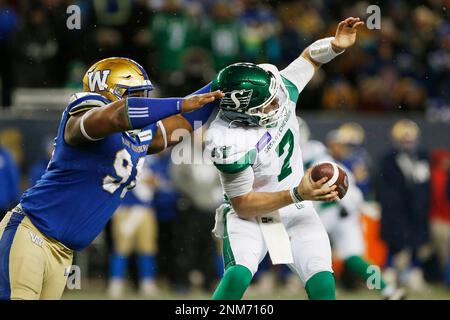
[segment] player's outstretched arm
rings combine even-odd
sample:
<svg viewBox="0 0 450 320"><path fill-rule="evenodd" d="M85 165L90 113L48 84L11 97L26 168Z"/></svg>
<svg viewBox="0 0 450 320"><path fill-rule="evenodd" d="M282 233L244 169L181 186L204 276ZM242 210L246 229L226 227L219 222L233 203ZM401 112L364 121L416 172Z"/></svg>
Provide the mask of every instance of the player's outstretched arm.
<svg viewBox="0 0 450 320"><path fill-rule="evenodd" d="M215 91L202 94L194 95L183 98L169 98L163 99L135 97L130 97L117 101L111 103L103 107L92 109L86 112L71 116L67 122L64 135L64 138L67 143L74 146L82 145L89 141L95 141L103 138L113 133L136 129L140 129L165 118L185 112L191 112L223 96L220 91Z"/></svg>
<svg viewBox="0 0 450 320"><path fill-rule="evenodd" d="M288 190L276 192L258 192L250 191L245 194L229 198L233 208L240 218L247 219L272 212L289 205L306 200L321 201L333 201L337 200L337 193L335 190L336 186L330 187L324 183L328 180L326 177L316 182L312 182L310 175L311 170L307 170L299 186L293 190ZM236 189L244 190L245 186L240 186L236 188L235 184L242 180L250 181L250 186L253 180L243 176L251 172L247 171L233 175L225 175L221 172L221 179L225 190ZM250 167L245 170L252 170Z"/></svg>
<svg viewBox="0 0 450 320"><path fill-rule="evenodd" d="M328 62L348 48L354 45L356 40L357 28L365 24L359 18L349 17L339 23L334 37L327 38L318 40L308 47L302 52L301 56L307 60L317 69L323 64Z"/></svg>
<svg viewBox="0 0 450 320"><path fill-rule="evenodd" d="M158 129L147 153L152 154L160 152L166 148L181 142L183 136L188 134L198 127L203 125L207 122L217 105L216 101L206 104L192 112L184 112L181 114L169 117L164 119L158 123ZM211 83L202 88L187 97L196 96L210 92L211 88ZM221 93L216 96L217 99L222 97L224 93Z"/></svg>
<svg viewBox="0 0 450 320"><path fill-rule="evenodd" d="M313 43L304 50L301 55L280 72L282 76L294 85L299 94L312 78L315 72L322 64L327 63L343 52L347 48L351 46L355 43L356 39L357 28L364 24L359 18L350 17L339 23L334 37L330 37L318 40Z"/></svg>

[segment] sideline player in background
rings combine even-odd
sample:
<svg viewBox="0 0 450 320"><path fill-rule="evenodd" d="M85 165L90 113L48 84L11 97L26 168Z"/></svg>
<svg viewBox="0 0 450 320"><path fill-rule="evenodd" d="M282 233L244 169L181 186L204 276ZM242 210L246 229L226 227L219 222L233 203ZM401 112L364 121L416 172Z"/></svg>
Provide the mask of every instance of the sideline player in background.
<svg viewBox="0 0 450 320"><path fill-rule="evenodd" d="M158 231L156 217L152 204L154 189L158 182L156 178L150 170L147 159L142 171L141 181L134 189L127 193L120 206L113 216L111 222L111 226L114 251L110 259L110 277L108 291L109 295L114 298L120 297L124 292L126 281L126 273L130 257L132 253L136 253L139 288L139 294L145 296L151 296L157 294L158 289L155 280L155 273L156 269L155 256L157 252L157 243Z"/></svg>
<svg viewBox="0 0 450 320"><path fill-rule="evenodd" d="M346 169L349 180L349 187L345 197L338 202L314 202L314 207L318 214L331 240L333 251L340 260L343 261L345 268L353 272L367 284L367 281L373 278L373 273L369 269L371 265L364 257L364 242L361 222L360 218L361 210L365 204L362 192L357 186L352 171L341 163L339 164ZM299 122L300 140L303 161L306 169L307 169L321 162L334 162L339 163L327 150L326 146L319 141L315 140L309 140L309 130L305 121L297 116ZM403 289L397 288L395 284L387 284L380 274L379 287L374 289L379 290L383 298L390 300L396 300L405 298L405 293ZM339 130L328 133L327 142L340 139L339 135L343 132ZM370 284L375 286L375 282Z"/></svg>
<svg viewBox="0 0 450 320"><path fill-rule="evenodd" d="M193 95L183 98L158 99L148 97L153 87L145 71L138 63L126 58L109 58L100 61L91 66L83 78L84 92L74 94L63 114L57 135L54 154L45 173L37 184L24 193L19 204L0 222L0 299L60 299L65 286L67 274L72 262L73 250L82 250L100 233L119 205L128 190L134 188L138 180L146 155L156 153L180 141L182 137L173 138L172 132L179 127L192 132L194 120L206 121L215 107L214 100L223 96L220 91L210 92L210 85L206 86Z"/></svg>
<svg viewBox="0 0 450 320"><path fill-rule="evenodd" d="M299 141L299 131L295 108L300 93L321 65L330 61L355 43L357 28L363 24L360 19L351 17L339 23L335 36L318 40L305 49L302 54L287 67L280 72L275 65L240 63L232 65L220 71L212 85L226 94L219 104L220 112L207 131L206 146L215 166L219 170L222 184L227 201L217 211L214 233L224 239L223 249L226 271L212 299L240 299L246 291L259 264L268 252L274 264L288 264L304 283L309 299L335 299L335 283L331 263L331 251L328 236L310 201L332 201L337 199L336 188L325 185L326 177L314 183L310 178L310 170L304 174Z"/></svg>
<svg viewBox="0 0 450 320"><path fill-rule="evenodd" d="M407 119L399 119L390 130L391 146L379 160L379 177L377 195L382 209L380 231L381 239L386 243L388 250L388 266L385 272L396 282L406 285L414 292L423 292L427 290L427 284L424 273L423 267L432 254L432 247L430 237L429 214L431 197L430 188L430 166L428 152L420 147L420 128L414 121Z"/></svg>

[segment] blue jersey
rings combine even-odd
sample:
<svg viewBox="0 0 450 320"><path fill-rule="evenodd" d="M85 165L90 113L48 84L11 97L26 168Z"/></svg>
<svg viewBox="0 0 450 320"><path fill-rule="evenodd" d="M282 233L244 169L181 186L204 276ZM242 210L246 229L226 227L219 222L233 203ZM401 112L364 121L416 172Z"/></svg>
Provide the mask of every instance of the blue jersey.
<svg viewBox="0 0 450 320"><path fill-rule="evenodd" d="M50 161L48 169L35 186L27 190L22 197L20 203L26 214L37 228L46 235L59 241L70 249L80 250L88 246L101 231L121 202L127 191L136 185L136 177L142 169L149 145L157 129L156 123L142 129L138 135L130 134L126 132L112 134L99 141L91 142L82 147L72 147L65 142L63 137L66 123L70 116L94 107L106 105L110 102L99 94L75 94L73 100L63 113L56 140L54 155Z"/></svg>
<svg viewBox="0 0 450 320"><path fill-rule="evenodd" d="M34 186L36 183L46 171L49 161L48 159L41 159L32 166L29 172L29 180L30 186Z"/></svg>
<svg viewBox="0 0 450 320"><path fill-rule="evenodd" d="M135 206L137 205L147 207L152 207L153 203L153 198L154 192L153 188L144 182L140 182L134 189L127 193L122 201L121 206ZM152 173L148 165L147 160L144 165L143 171L141 176L147 176Z"/></svg>
<svg viewBox="0 0 450 320"><path fill-rule="evenodd" d="M356 147L350 156L349 155L346 159L342 159L342 163L354 173L355 173L358 166L360 171L356 176L355 184L359 187L366 199L369 195L371 190L370 169L369 170L370 163L370 159L367 152L364 148L360 147ZM362 172L361 173L361 168L364 168Z"/></svg>
<svg viewBox="0 0 450 320"><path fill-rule="evenodd" d="M154 174L158 177L160 184L155 190L153 204L159 221L166 221L173 220L177 214L177 204L180 197L180 193L171 182L170 169L171 157L170 153L159 154L159 157L154 157L150 163L150 166Z"/></svg>

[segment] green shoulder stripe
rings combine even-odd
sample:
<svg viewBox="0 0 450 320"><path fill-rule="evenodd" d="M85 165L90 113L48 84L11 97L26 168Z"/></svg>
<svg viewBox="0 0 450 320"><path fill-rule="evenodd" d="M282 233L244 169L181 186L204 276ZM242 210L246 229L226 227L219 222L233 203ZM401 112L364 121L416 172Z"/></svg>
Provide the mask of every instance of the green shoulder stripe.
<svg viewBox="0 0 450 320"><path fill-rule="evenodd" d="M222 164L214 163L217 169L224 173L232 174L237 173L242 171L248 167L254 164L256 157L256 149L253 149L249 151L242 157L237 161L229 164Z"/></svg>
<svg viewBox="0 0 450 320"><path fill-rule="evenodd" d="M297 102L299 96L299 92L297 87L291 81L286 78L282 76L282 79L288 91L289 96L290 100L294 103L298 103Z"/></svg>

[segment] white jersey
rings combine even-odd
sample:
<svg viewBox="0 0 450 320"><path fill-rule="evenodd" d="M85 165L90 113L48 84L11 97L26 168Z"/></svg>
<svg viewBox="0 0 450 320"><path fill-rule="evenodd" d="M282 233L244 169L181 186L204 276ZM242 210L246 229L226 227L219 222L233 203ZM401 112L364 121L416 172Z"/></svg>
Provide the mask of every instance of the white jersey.
<svg viewBox="0 0 450 320"><path fill-rule="evenodd" d="M236 173L247 167L251 166L254 172L253 191L260 192L273 192L285 190L298 186L304 173L299 138L299 127L295 112L298 95L306 83L304 78L294 72L294 67L290 66L279 73L288 94L288 110L284 118L280 119L273 128L242 126L237 126L223 119L218 115L211 125L206 136L206 149L216 167L224 173ZM274 65L259 65L266 68L269 66L273 71Z"/></svg>
<svg viewBox="0 0 450 320"><path fill-rule="evenodd" d="M272 128L236 126L218 117L212 123L206 136L206 148L214 164L221 172L221 180L225 194L232 198L245 194L252 190L258 192L274 192L289 189L298 186L303 175L303 165L300 147L299 128L295 108L299 94L315 72L313 66L303 58L298 58L285 69L280 72L272 65L265 65L260 67L270 68L284 87L282 101L287 102L287 111L282 119ZM305 282L318 272L332 272L330 243L325 230L310 201L306 201L298 206L294 204L281 208L274 212L248 219L240 218L229 203L225 203L216 210L216 221L213 233L218 237L223 239L224 261L226 267L233 265L241 265L249 269L252 274L256 272L259 264L268 251L273 264L286 264L299 275L300 279Z"/></svg>

